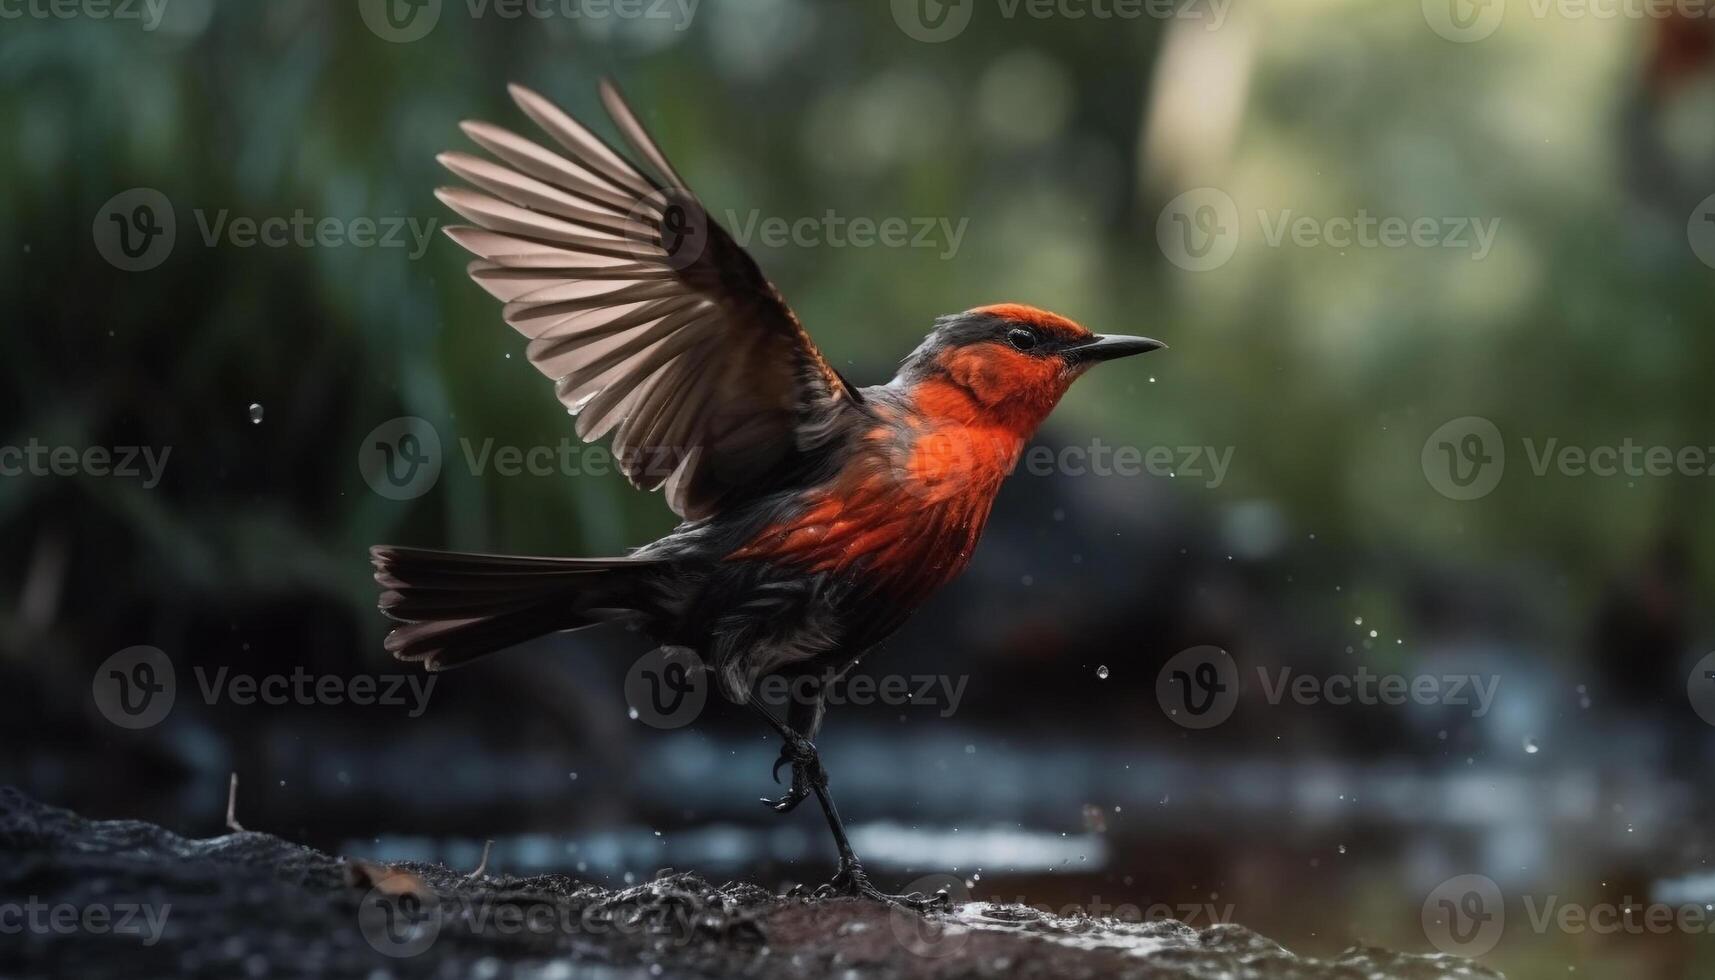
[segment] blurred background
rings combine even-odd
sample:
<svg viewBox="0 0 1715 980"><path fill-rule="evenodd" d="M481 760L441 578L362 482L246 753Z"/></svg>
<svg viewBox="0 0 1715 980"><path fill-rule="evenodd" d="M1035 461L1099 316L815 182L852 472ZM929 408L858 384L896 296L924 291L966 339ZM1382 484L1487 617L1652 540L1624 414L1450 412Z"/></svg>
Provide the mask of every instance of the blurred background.
<svg viewBox="0 0 1715 980"><path fill-rule="evenodd" d="M473 867L492 838L491 870L632 882L667 866L777 886L825 880L834 859L813 806L779 818L758 805L778 746L746 711L711 700L695 725L664 730L628 711L624 679L648 643L622 630L551 637L438 678L423 702L242 704L216 677L421 678L386 658L365 549L378 542L514 553L613 554L670 528L667 506L610 472L499 472L492 451L561 446L572 426L441 228L439 151L472 149L456 124L475 117L531 133L504 86L525 82L594 124L596 78L613 74L687 180L779 285L828 356L857 384L884 382L938 314L1003 300L1040 304L1101 330L1159 336L1172 350L1093 372L1036 437L1058 463L1019 471L1005 488L972 568L858 670L935 683L932 697L834 707L819 742L860 852L885 887L952 872L974 897L1103 912L1163 905L1198 927L1225 916L1305 953L1330 954L1358 941L1431 952L1436 889L1457 875L1486 875L1505 897L1506 930L1480 958L1513 977L1715 977L1710 927L1575 929L1532 922L1546 904L1715 910L1711 575L1715 335L1715 26L1702 9L1364 0L812 3L792 0L295 2L130 1L11 6L0 22L0 296L0 704L0 781L93 816L149 818L193 837L221 834L231 772L240 822L338 853ZM109 657L141 644L163 651L177 680L170 712L144 729L122 728L96 703ZM431 438L437 472L404 493L379 490L365 448L402 423ZM1231 685L1213 723L1188 715L1170 659L1212 645ZM1327 696L1368 674L1436 686L1404 703L1336 704ZM860 244L852 220L906 222L911 241ZM304 217L270 242L254 229Z"/></svg>

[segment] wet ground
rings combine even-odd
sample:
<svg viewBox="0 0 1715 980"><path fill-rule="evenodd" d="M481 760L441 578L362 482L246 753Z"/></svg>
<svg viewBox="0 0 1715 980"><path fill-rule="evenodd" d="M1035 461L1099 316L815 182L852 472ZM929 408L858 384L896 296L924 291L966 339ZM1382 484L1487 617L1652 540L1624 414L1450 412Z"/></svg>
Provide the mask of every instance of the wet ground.
<svg viewBox="0 0 1715 980"><path fill-rule="evenodd" d="M669 872L627 888L604 888L558 874L521 877L415 863L387 864L321 852L248 830L195 841L142 821L92 821L5 789L0 796L0 929L13 933L0 947L0 975L23 977L179 976L240 977L496 977L591 978L748 976L762 978L890 977L1385 978L1496 977L1462 960L1356 947L1329 959L1302 958L1240 925L1219 924L1199 929L1171 920L1132 922L1090 917L1059 918L1026 906L960 901L948 912L921 914L861 900L788 897L748 884L713 885L694 874Z"/></svg>

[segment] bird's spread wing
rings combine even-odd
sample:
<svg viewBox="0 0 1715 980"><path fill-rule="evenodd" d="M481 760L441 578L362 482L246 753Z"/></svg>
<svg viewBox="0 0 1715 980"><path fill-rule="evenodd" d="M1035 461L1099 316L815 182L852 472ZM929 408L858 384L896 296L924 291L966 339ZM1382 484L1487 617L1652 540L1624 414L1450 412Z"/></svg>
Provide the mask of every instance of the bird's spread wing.
<svg viewBox="0 0 1715 980"><path fill-rule="evenodd" d="M633 484L648 491L663 487L672 510L689 520L707 517L833 429L832 420L862 399L827 362L782 298L748 254L709 216L611 84L604 81L600 96L626 141L656 174L633 164L545 98L519 86L509 88L516 103L558 146L558 152L486 122L464 122L464 132L498 160L451 152L437 158L474 188L442 188L436 196L475 225L448 227L449 236L480 258L468 267L476 282L504 303L503 318L528 338L527 357L555 386L582 439L593 441L612 433L614 457Z"/></svg>

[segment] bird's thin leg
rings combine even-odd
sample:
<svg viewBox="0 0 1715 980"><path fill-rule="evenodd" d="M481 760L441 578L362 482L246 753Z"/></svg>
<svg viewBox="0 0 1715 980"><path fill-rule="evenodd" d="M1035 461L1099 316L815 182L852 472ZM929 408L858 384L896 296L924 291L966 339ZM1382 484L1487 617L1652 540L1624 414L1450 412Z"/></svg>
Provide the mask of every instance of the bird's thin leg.
<svg viewBox="0 0 1715 980"><path fill-rule="evenodd" d="M806 737L776 718L765 706L752 699L751 704L782 738L782 751L772 771L777 783L781 767L792 766L792 782L788 794L779 799L761 799L762 803L780 814L790 812L812 795L812 784L818 780L825 782L825 777L813 744Z"/></svg>
<svg viewBox="0 0 1715 980"><path fill-rule="evenodd" d="M793 765L793 787L788 796L778 801L762 800L777 812L787 812L795 808L808 792L813 792L822 809L839 854L839 870L831 882L817 889L817 897L845 896L862 897L888 904L907 906L919 910L945 908L948 904L947 895L925 896L920 893L905 895L890 895L882 892L871 883L852 847L828 787L828 779L814 744L775 717L768 708L753 699L751 703L784 740L782 760Z"/></svg>

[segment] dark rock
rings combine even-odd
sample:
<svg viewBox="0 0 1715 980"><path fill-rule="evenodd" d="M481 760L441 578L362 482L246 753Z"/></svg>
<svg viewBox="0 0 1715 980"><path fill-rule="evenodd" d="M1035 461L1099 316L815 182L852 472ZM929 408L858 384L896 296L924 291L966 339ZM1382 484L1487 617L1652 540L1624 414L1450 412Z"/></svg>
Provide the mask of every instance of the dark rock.
<svg viewBox="0 0 1715 980"><path fill-rule="evenodd" d="M463 977L620 978L660 976L1009 978L1492 978L1498 975L1462 960L1357 947L1325 962L1302 958L1237 925L1196 930L1178 922L1055 917L1026 907L971 902L945 914L921 915L861 900L785 898L748 884L712 885L693 874L668 873L634 887L613 891L559 875L471 877L449 868L412 863L388 866L329 856L257 831L193 841L140 821L92 821L0 788L0 903L22 909L22 931L0 943L0 975L23 977Z"/></svg>

